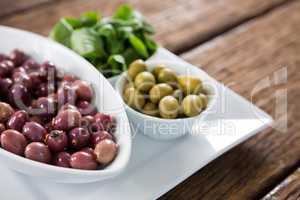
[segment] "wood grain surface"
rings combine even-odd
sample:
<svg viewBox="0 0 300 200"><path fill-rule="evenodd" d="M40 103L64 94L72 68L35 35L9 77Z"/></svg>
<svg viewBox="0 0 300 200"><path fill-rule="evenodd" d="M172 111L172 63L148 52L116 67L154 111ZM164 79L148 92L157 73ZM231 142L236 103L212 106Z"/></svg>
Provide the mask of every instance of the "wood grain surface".
<svg viewBox="0 0 300 200"><path fill-rule="evenodd" d="M47 2L53 1L55 0L1 0L0 3L0 17L2 17L6 15L15 13L19 11L25 10L26 9L31 8L35 6L40 5Z"/></svg>
<svg viewBox="0 0 300 200"><path fill-rule="evenodd" d="M104 0L62 0L52 4L8 17L0 20L0 24L17 27L46 35L58 19L63 16L78 16L81 12L91 10L100 10L105 16L112 13L119 4L126 2L133 4L136 8L142 11L157 30L156 39L162 44L173 51L180 52L222 32L228 28L236 25L247 19L260 14L271 8L286 2L288 0L269 0L265 1L257 0L249 0L245 1L237 0L218 1L202 0L165 0L163 1L159 0L143 1L131 0L127 1L119 0L110 1Z"/></svg>
<svg viewBox="0 0 300 200"><path fill-rule="evenodd" d="M233 149L204 168L160 199L183 200L205 199L209 200L220 199L241 200L254 199L262 197L288 175L296 169L300 162L300 132L299 128L300 112L299 98L300 94L300 1L296 1L273 11L268 14L239 27L230 32L211 41L181 56L193 64L200 66L211 75L222 82L266 111L275 118L275 128L282 130L269 129ZM271 83L269 87L253 94L254 88L264 83ZM287 103L288 107L287 114L281 111L284 104L284 94L286 90L288 96ZM288 128L284 131L284 123L285 115L288 119ZM283 76L286 70L288 75L286 83Z"/></svg>
<svg viewBox="0 0 300 200"><path fill-rule="evenodd" d="M279 185L266 196L261 200L299 200L300 198L300 169L297 169L296 171L287 178Z"/></svg>

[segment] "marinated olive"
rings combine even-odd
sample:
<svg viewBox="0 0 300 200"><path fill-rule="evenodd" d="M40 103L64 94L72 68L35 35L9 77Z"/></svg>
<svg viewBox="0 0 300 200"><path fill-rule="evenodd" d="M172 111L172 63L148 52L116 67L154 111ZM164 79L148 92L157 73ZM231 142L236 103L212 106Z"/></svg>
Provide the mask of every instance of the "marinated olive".
<svg viewBox="0 0 300 200"><path fill-rule="evenodd" d="M69 168L72 166L70 165L71 155L67 152L62 152L58 153L55 157L54 161L54 165L67 168Z"/></svg>
<svg viewBox="0 0 300 200"><path fill-rule="evenodd" d="M113 136L109 133L108 132L103 130L104 131L98 131L91 134L91 138L92 146L94 147L101 141L106 139L113 140Z"/></svg>
<svg viewBox="0 0 300 200"><path fill-rule="evenodd" d="M77 97L75 90L75 89L68 84L64 84L58 89L57 94L58 101L59 107L67 103L74 105L76 105L75 104Z"/></svg>
<svg viewBox="0 0 300 200"><path fill-rule="evenodd" d="M75 127L78 127L80 122L81 116L81 115L78 111L70 109L62 111L53 119L52 125L55 129L60 130L62 130L67 131Z"/></svg>
<svg viewBox="0 0 300 200"><path fill-rule="evenodd" d="M146 71L146 65L143 60L139 59L140 60L137 60L130 64L130 65L128 69L128 75L131 80L134 80L136 76L140 73L144 71Z"/></svg>
<svg viewBox="0 0 300 200"><path fill-rule="evenodd" d="M0 134L4 131L6 130L5 125L2 123L0 123ZM0 142L1 144L1 140L0 138Z"/></svg>
<svg viewBox="0 0 300 200"><path fill-rule="evenodd" d="M200 99L201 97L202 103L203 108L206 108L208 104L208 98L205 94L201 93L199 95Z"/></svg>
<svg viewBox="0 0 300 200"><path fill-rule="evenodd" d="M79 127L88 128L89 130L90 125L95 122L94 117L89 115L82 117L80 121Z"/></svg>
<svg viewBox="0 0 300 200"><path fill-rule="evenodd" d="M59 152L63 151L67 148L68 144L68 138L65 132L64 131L56 130L52 130L46 137L45 141L49 148L52 152Z"/></svg>
<svg viewBox="0 0 300 200"><path fill-rule="evenodd" d="M157 116L159 115L159 111L157 105L151 102L147 102L144 106L143 109L143 113L147 115L153 116Z"/></svg>
<svg viewBox="0 0 300 200"><path fill-rule="evenodd" d="M24 85L16 83L15 85L14 83L9 91L9 100L11 104L19 108L26 108L24 107L30 105L31 101L31 96L28 90Z"/></svg>
<svg viewBox="0 0 300 200"><path fill-rule="evenodd" d="M12 62L9 60L3 60L5 61L0 62L0 77L5 77L9 76L12 72L14 68L14 66L13 62Z"/></svg>
<svg viewBox="0 0 300 200"><path fill-rule="evenodd" d="M158 77L157 79L159 83L167 83L171 85L176 84L177 80L177 76L175 72L173 70L166 68L163 69L159 72Z"/></svg>
<svg viewBox="0 0 300 200"><path fill-rule="evenodd" d="M1 133L1 144L2 148L12 153L19 155L23 155L24 153L25 148L27 144L27 142L24 136L24 135L19 132L18 131L9 129Z"/></svg>
<svg viewBox="0 0 300 200"><path fill-rule="evenodd" d="M13 129L18 131L22 131L22 129L24 125L28 120L29 122L29 117L27 112L23 110L18 110L20 111L15 112L10 118L7 123L8 128Z"/></svg>
<svg viewBox="0 0 300 200"><path fill-rule="evenodd" d="M76 105L78 109L78 110L81 114L82 116L89 115L95 115L97 113L97 109L94 105L87 101L79 101Z"/></svg>
<svg viewBox="0 0 300 200"><path fill-rule="evenodd" d="M164 118L170 119L174 119L178 116L179 108L180 107L179 104L178 100L172 96L166 96L160 100L159 105L159 111L160 115Z"/></svg>
<svg viewBox="0 0 300 200"><path fill-rule="evenodd" d="M17 49L13 50L9 56L9 58L12 62L13 60L13 62L15 66L19 66L25 62L28 58L28 56L23 52Z"/></svg>
<svg viewBox="0 0 300 200"><path fill-rule="evenodd" d="M202 82L199 78L192 76L191 76L182 75L178 77L178 81L181 89L182 89L185 94L185 95L194 94L199 94L202 90Z"/></svg>
<svg viewBox="0 0 300 200"><path fill-rule="evenodd" d="M158 84L152 87L149 93L151 102L155 103L155 104L159 102L163 97L170 95L173 93L173 90L171 86L165 83L162 83Z"/></svg>
<svg viewBox="0 0 300 200"><path fill-rule="evenodd" d="M24 126L23 125L23 130L22 132L25 136L30 142L42 142L47 133L46 129L42 126L39 124L35 122L26 122Z"/></svg>
<svg viewBox="0 0 300 200"><path fill-rule="evenodd" d="M89 153L82 151L80 151L73 154L72 154L70 162L71 167L76 169L91 170L96 170L97 168L97 163L94 157L94 156Z"/></svg>
<svg viewBox="0 0 300 200"><path fill-rule="evenodd" d="M3 102L0 102L0 121L1 123L5 123L12 115L14 111L12 107L8 104Z"/></svg>
<svg viewBox="0 0 300 200"><path fill-rule="evenodd" d="M33 87L33 83L31 78L28 75L28 74L20 72L19 73L15 73L13 79L14 83L17 83L23 85L29 90Z"/></svg>
<svg viewBox="0 0 300 200"><path fill-rule="evenodd" d="M161 70L166 68L166 66L161 64L161 65L156 66L153 70L152 72L155 77L158 78L158 76L161 71Z"/></svg>
<svg viewBox="0 0 300 200"><path fill-rule="evenodd" d="M40 142L33 142L26 146L25 153L25 157L32 160L44 163L50 163L51 159L52 156L50 151L48 147L44 144Z"/></svg>
<svg viewBox="0 0 300 200"><path fill-rule="evenodd" d="M112 132L116 127L116 120L113 116L102 113L97 113L94 117L95 121L97 122L101 122L105 130L110 132L111 134Z"/></svg>
<svg viewBox="0 0 300 200"><path fill-rule="evenodd" d="M138 91L133 87L129 87L131 88L127 88L124 92L124 99L129 106L135 109L140 110L144 106L145 102L144 96Z"/></svg>
<svg viewBox="0 0 300 200"><path fill-rule="evenodd" d="M53 117L56 112L56 103L53 98L47 97L40 97L36 102L36 106L33 113L32 114L47 118Z"/></svg>
<svg viewBox="0 0 300 200"><path fill-rule="evenodd" d="M180 103L182 101L184 97L184 93L181 91L183 90L177 89L173 92L172 96L175 97Z"/></svg>
<svg viewBox="0 0 300 200"><path fill-rule="evenodd" d="M203 106L201 98L197 95L189 95L185 97L182 102L183 111L186 116L191 117L198 115L202 110Z"/></svg>
<svg viewBox="0 0 300 200"><path fill-rule="evenodd" d="M101 164L106 165L113 161L115 158L118 150L118 146L116 145L114 141L107 139L100 141L95 147L94 152L96 156L97 161Z"/></svg>
<svg viewBox="0 0 300 200"><path fill-rule="evenodd" d="M0 78L0 92L1 98L7 100L7 95L9 92L9 90L13 83L11 79L9 78Z"/></svg>
<svg viewBox="0 0 300 200"><path fill-rule="evenodd" d="M69 109L77 111L79 111L77 107L73 105L66 103L68 104L66 104L61 107L60 106L59 113L65 110L69 110Z"/></svg>
<svg viewBox="0 0 300 200"><path fill-rule="evenodd" d="M79 151L85 152L91 154L94 158L95 159L96 159L96 155L94 154L94 150L93 149L89 147L86 147L82 149Z"/></svg>
<svg viewBox="0 0 300 200"><path fill-rule="evenodd" d="M78 149L80 149L88 145L88 144L90 140L90 134L87 129L83 128L79 127L81 128L75 128L70 131L68 136L69 140L69 142L72 148L80 150Z"/></svg>
<svg viewBox="0 0 300 200"><path fill-rule="evenodd" d="M136 88L140 91L145 93L149 91L155 84L155 78L152 73L148 72L140 72L136 77L134 83Z"/></svg>
<svg viewBox="0 0 300 200"><path fill-rule="evenodd" d="M90 102L93 96L93 91L91 86L87 82L80 80L76 80L72 85L72 86L75 90L77 97L82 100L88 101Z"/></svg>

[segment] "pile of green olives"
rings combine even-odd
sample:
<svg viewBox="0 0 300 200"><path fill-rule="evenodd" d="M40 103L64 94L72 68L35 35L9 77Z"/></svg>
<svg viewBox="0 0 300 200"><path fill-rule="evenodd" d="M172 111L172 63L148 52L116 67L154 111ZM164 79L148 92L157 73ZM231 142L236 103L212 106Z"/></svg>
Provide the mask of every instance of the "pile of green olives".
<svg viewBox="0 0 300 200"><path fill-rule="evenodd" d="M187 75L177 75L176 72L162 64L154 67L152 71L147 70L146 63L142 60L139 59L130 64L127 74L127 81L123 90L123 100L132 108L147 115L168 119L172 119L198 116L207 106L208 102L208 98L203 86L202 82L198 77Z"/></svg>

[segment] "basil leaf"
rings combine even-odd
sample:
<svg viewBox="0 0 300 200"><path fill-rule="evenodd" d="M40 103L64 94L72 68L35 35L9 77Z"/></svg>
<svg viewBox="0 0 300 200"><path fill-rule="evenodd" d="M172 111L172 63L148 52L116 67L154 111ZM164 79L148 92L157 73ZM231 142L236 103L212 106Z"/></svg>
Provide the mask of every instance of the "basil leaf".
<svg viewBox="0 0 300 200"><path fill-rule="evenodd" d="M113 17L113 18L118 19L126 20L130 19L133 15L133 10L131 6L127 4L120 6L115 13Z"/></svg>
<svg viewBox="0 0 300 200"><path fill-rule="evenodd" d="M81 23L81 26L92 26L96 24L99 20L100 19L100 15L96 12L90 11L91 12L86 12L81 15L79 19Z"/></svg>
<svg viewBox="0 0 300 200"><path fill-rule="evenodd" d="M144 58L148 58L149 56L147 49L142 40L135 36L136 35L131 35L129 38L130 43L137 53Z"/></svg>
<svg viewBox="0 0 300 200"><path fill-rule="evenodd" d="M66 18L63 18L55 25L50 33L50 37L54 40L68 47L70 47L70 38L73 31L73 27L69 24Z"/></svg>
<svg viewBox="0 0 300 200"><path fill-rule="evenodd" d="M158 46L153 39L152 39L146 35L144 35L144 41L148 49L149 51L150 49L150 53L153 54L156 50Z"/></svg>
<svg viewBox="0 0 300 200"><path fill-rule="evenodd" d="M106 56L106 54L104 50L103 43L102 39L95 34L91 29L87 28L82 28L74 31L71 36L71 45L72 49L82 56L88 58L97 58L97 57L101 58Z"/></svg>
<svg viewBox="0 0 300 200"><path fill-rule="evenodd" d="M111 72L114 75L120 74L121 72L126 70L127 69L125 60L123 56L121 55L111 55L108 60L107 64L110 66Z"/></svg>
<svg viewBox="0 0 300 200"><path fill-rule="evenodd" d="M134 49L130 47L131 48L128 48L124 51L123 56L126 60L126 64L129 65L135 60L140 58L139 57L139 56Z"/></svg>

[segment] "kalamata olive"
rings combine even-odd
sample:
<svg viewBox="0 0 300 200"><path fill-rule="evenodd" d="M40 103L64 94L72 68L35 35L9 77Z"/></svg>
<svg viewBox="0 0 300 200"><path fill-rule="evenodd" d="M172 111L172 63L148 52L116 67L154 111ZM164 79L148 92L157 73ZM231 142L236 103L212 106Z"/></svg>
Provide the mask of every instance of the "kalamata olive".
<svg viewBox="0 0 300 200"><path fill-rule="evenodd" d="M66 133L63 131L57 130L53 130L46 136L46 140L45 141L49 148L52 152L58 152L63 151L67 148L68 144L68 139Z"/></svg>
<svg viewBox="0 0 300 200"><path fill-rule="evenodd" d="M8 151L18 155L23 155L24 153L25 148L27 144L27 142L24 135L19 132L18 131L9 129L10 130L3 131L1 135L1 144L2 148Z"/></svg>
<svg viewBox="0 0 300 200"><path fill-rule="evenodd" d="M42 81L39 73L37 72L32 72L27 75L30 77L30 78L32 82L34 88L39 89L41 87ZM48 85L45 83L44 83L44 84Z"/></svg>
<svg viewBox="0 0 300 200"><path fill-rule="evenodd" d="M31 142L42 142L44 138L47 133L46 129L42 126L39 124L35 122L27 122L23 127L23 131L22 131L26 138Z"/></svg>
<svg viewBox="0 0 300 200"><path fill-rule="evenodd" d="M49 81L50 80L55 80L57 73L56 66L52 63L48 61L47 61L43 63L42 62L41 69L41 77L45 78L44 79Z"/></svg>
<svg viewBox="0 0 300 200"><path fill-rule="evenodd" d="M0 93L1 97L6 97L3 99L7 99L7 97L9 90L13 83L11 79L9 78L0 78Z"/></svg>
<svg viewBox="0 0 300 200"><path fill-rule="evenodd" d="M88 128L89 128L90 125L95 122L95 120L93 116L88 115L83 117L82 117L80 121L79 127Z"/></svg>
<svg viewBox="0 0 300 200"><path fill-rule="evenodd" d="M97 122L92 123L89 127L89 132L91 133L95 133L96 132L105 130L104 125L99 121Z"/></svg>
<svg viewBox="0 0 300 200"><path fill-rule="evenodd" d="M112 116L107 114L101 113L97 113L94 117L96 122L101 122L104 127L105 130L111 133L113 132L116 127L116 119Z"/></svg>
<svg viewBox="0 0 300 200"><path fill-rule="evenodd" d="M90 84L84 81L80 80L76 80L72 85L75 90L76 94L79 99L87 101L91 101L93 96L93 92L92 88Z"/></svg>
<svg viewBox="0 0 300 200"><path fill-rule="evenodd" d="M9 55L9 59L13 62L16 67L22 65L28 58L28 56L23 52L17 49L16 49Z"/></svg>
<svg viewBox="0 0 300 200"><path fill-rule="evenodd" d="M72 75L65 74L64 76L63 74L63 78L62 81L70 82L71 83L77 80L78 80L78 78Z"/></svg>
<svg viewBox="0 0 300 200"><path fill-rule="evenodd" d="M82 151L80 151L73 154L72 154L70 163L72 168L78 169L89 170L96 170L98 165L94 157L94 156L89 153Z"/></svg>
<svg viewBox="0 0 300 200"><path fill-rule="evenodd" d="M61 152L57 154L54 159L54 165L61 167L69 168L72 166L70 165L71 155L67 152Z"/></svg>
<svg viewBox="0 0 300 200"><path fill-rule="evenodd" d="M91 135L91 139L92 147L94 147L101 141L105 139L113 140L113 136L109 133L106 131L100 131L96 132L93 132Z"/></svg>
<svg viewBox="0 0 300 200"><path fill-rule="evenodd" d="M0 77L8 77L12 72L14 68L14 65L12 61L8 60L3 60L5 61L0 62Z"/></svg>
<svg viewBox="0 0 300 200"><path fill-rule="evenodd" d="M94 152L96 156L97 161L101 164L106 165L112 162L115 158L117 154L118 148L118 147L114 141L107 139L100 141L96 146L94 150Z"/></svg>
<svg viewBox="0 0 300 200"><path fill-rule="evenodd" d="M48 133L52 131L53 130L55 129L52 127L52 122L51 121L47 123L44 125L44 127Z"/></svg>
<svg viewBox="0 0 300 200"><path fill-rule="evenodd" d="M50 151L48 147L44 144L40 142L33 142L26 146L25 153L25 157L32 160L44 163L50 163L51 159L52 156Z"/></svg>
<svg viewBox="0 0 300 200"><path fill-rule="evenodd" d="M27 88L24 85L20 84L13 84L9 92L9 100L11 104L19 108L25 109L24 108L29 105L30 105L31 101L31 97L29 92Z"/></svg>
<svg viewBox="0 0 300 200"><path fill-rule="evenodd" d="M31 59L27 59L29 60L26 60L22 66L24 68L27 73L35 72L39 71L41 67L39 63L38 64L35 60Z"/></svg>
<svg viewBox="0 0 300 200"><path fill-rule="evenodd" d="M27 112L23 110L18 110L20 111L15 112L10 118L7 123L8 128L13 129L18 131L22 131L22 129L24 125L28 120L29 122L29 117Z"/></svg>
<svg viewBox="0 0 300 200"><path fill-rule="evenodd" d="M35 122L39 124L43 124L43 119L42 121L41 117L37 116L31 116L29 120L31 122Z"/></svg>
<svg viewBox="0 0 300 200"><path fill-rule="evenodd" d="M40 83L39 87L37 87L34 91L34 95L37 97L46 97L48 94L48 84L46 83Z"/></svg>
<svg viewBox="0 0 300 200"><path fill-rule="evenodd" d="M5 125L2 123L0 123L0 134L4 131L6 130ZM1 144L1 140L0 142ZM1 139L1 138L0 137L0 139Z"/></svg>
<svg viewBox="0 0 300 200"><path fill-rule="evenodd" d="M12 107L8 104L3 102L0 102L0 122L3 123L4 123L10 118L14 111Z"/></svg>
<svg viewBox="0 0 300 200"><path fill-rule="evenodd" d="M80 150L80 151L88 153L94 156L95 160L96 159L96 155L94 154L94 150L93 149L89 147L86 147Z"/></svg>
<svg viewBox="0 0 300 200"><path fill-rule="evenodd" d="M60 130L68 131L69 130L73 128L78 127L81 119L81 115L78 111L70 109L62 111L53 119L52 125L55 129Z"/></svg>
<svg viewBox="0 0 300 200"><path fill-rule="evenodd" d="M131 80L134 80L137 75L138 74L144 71L146 71L146 65L143 60L139 59L140 60L137 60L133 62L129 65L128 71L128 75Z"/></svg>
<svg viewBox="0 0 300 200"><path fill-rule="evenodd" d="M8 60L9 59L8 56L4 55L6 54L1 54L0 52L0 62L4 60Z"/></svg>
<svg viewBox="0 0 300 200"><path fill-rule="evenodd" d="M62 111L71 109L72 110L78 111L78 108L76 106L66 103L68 104L66 104L61 107L60 106L59 113Z"/></svg>
<svg viewBox="0 0 300 200"><path fill-rule="evenodd" d="M59 107L67 103L73 105L75 105L77 97L75 92L74 88L69 85L70 84L66 84L64 85L63 85L58 89L57 94Z"/></svg>
<svg viewBox="0 0 300 200"><path fill-rule="evenodd" d="M47 118L49 118L53 116L56 112L56 102L52 99L54 98L46 97L40 97L39 99L38 97L36 104L36 108L32 114Z"/></svg>
<svg viewBox="0 0 300 200"><path fill-rule="evenodd" d="M25 73L19 72L20 73L15 73L13 77L14 84L15 83L17 83L23 85L28 89L31 89L33 87L33 83L31 78Z"/></svg>
<svg viewBox="0 0 300 200"><path fill-rule="evenodd" d="M77 106L77 107L79 111L83 116L88 115L95 115L97 112L97 108L92 104L87 101L79 101L76 106Z"/></svg>
<svg viewBox="0 0 300 200"><path fill-rule="evenodd" d="M88 144L90 140L90 134L88 130L84 128L78 127L80 128L75 128L70 131L68 136L69 140L70 146L75 149L79 149L78 150L88 145Z"/></svg>

